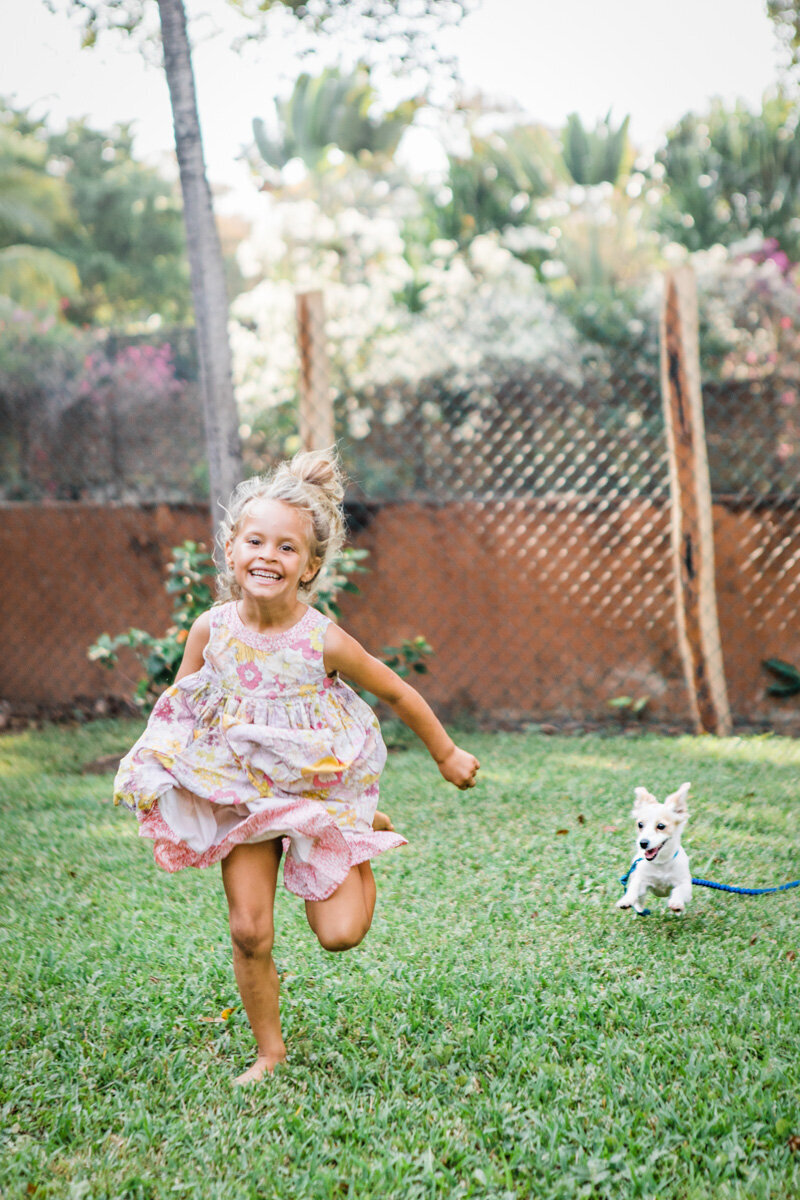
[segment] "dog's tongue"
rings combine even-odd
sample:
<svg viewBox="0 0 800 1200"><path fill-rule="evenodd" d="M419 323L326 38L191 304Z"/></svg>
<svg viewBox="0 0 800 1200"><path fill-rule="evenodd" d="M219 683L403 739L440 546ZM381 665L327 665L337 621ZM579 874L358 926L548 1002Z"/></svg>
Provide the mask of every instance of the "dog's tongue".
<svg viewBox="0 0 800 1200"><path fill-rule="evenodd" d="M644 855L647 860L650 861L655 858L660 848L661 847L652 848L644 851Z"/></svg>

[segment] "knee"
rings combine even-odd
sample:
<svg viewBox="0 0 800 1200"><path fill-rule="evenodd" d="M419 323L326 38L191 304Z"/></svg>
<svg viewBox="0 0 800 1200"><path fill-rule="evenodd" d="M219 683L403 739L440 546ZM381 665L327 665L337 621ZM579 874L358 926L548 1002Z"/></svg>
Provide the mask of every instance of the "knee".
<svg viewBox="0 0 800 1200"><path fill-rule="evenodd" d="M342 952L355 947L362 941L368 930L369 926L362 923L348 922L339 922L324 925L314 930L322 948L332 952Z"/></svg>
<svg viewBox="0 0 800 1200"><path fill-rule="evenodd" d="M274 930L272 922L250 914L231 911L230 916L230 929L233 946L246 958L266 958L271 954L274 940Z"/></svg>

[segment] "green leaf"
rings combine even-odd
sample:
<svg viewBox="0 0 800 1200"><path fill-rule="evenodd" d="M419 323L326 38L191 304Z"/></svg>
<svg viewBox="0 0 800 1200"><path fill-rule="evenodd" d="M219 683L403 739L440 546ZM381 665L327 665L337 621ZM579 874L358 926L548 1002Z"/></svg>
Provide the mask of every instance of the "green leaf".
<svg viewBox="0 0 800 1200"><path fill-rule="evenodd" d="M770 658L762 662L763 667L774 674L782 678L789 680L800 685L800 670L791 664L777 658Z"/></svg>

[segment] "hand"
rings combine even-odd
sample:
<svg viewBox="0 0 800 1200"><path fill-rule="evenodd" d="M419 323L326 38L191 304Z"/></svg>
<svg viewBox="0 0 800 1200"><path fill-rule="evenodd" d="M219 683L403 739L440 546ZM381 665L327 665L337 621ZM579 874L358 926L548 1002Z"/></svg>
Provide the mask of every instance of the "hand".
<svg viewBox="0 0 800 1200"><path fill-rule="evenodd" d="M478 760L470 753L455 746L445 759L438 763L439 769L443 777L461 790L465 790L475 786L475 777L480 765Z"/></svg>

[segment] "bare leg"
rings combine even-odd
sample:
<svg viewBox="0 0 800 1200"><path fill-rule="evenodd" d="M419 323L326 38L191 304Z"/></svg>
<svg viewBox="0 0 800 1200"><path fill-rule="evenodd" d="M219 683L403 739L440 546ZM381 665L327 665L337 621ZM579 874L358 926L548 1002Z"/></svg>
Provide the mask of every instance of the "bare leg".
<svg viewBox="0 0 800 1200"><path fill-rule="evenodd" d="M244 1084L261 1079L265 1073L272 1073L276 1064L286 1058L286 1051L281 1032L279 1009L279 982L272 954L274 933L273 910L282 842L275 840L235 847L222 862L222 876L228 903L235 975L244 1006L257 1044L256 1062L234 1082Z"/></svg>
<svg viewBox="0 0 800 1200"><path fill-rule="evenodd" d="M394 831L394 826L389 815L379 810L376 810L373 818L372 825L373 830L378 831Z"/></svg>
<svg viewBox="0 0 800 1200"><path fill-rule="evenodd" d="M342 951L352 948L360 942L370 928L376 901L376 889L374 877L369 862L364 862L353 867L344 881L328 899L321 901L306 901L306 914L310 926L324 948L333 951Z"/></svg>

